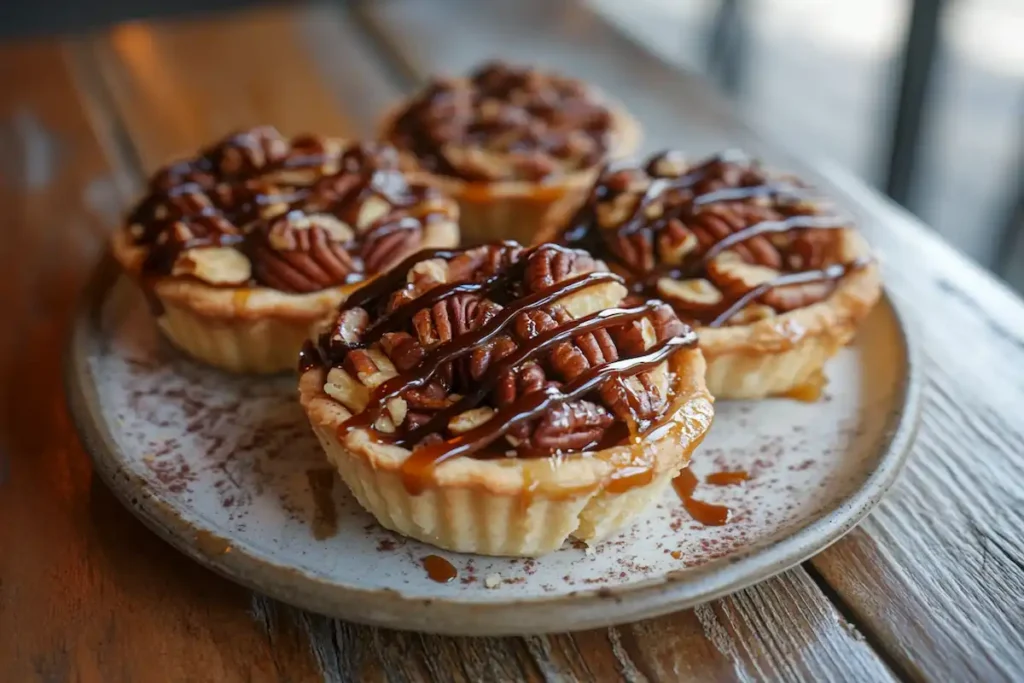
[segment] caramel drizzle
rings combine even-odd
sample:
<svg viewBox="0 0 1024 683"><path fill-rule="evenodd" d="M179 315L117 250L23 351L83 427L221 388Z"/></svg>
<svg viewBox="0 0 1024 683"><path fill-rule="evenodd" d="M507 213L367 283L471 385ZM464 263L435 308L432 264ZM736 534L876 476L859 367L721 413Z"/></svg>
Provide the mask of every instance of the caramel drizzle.
<svg viewBox="0 0 1024 683"><path fill-rule="evenodd" d="M403 478L410 491L421 490L426 475L435 465L457 456L474 454L508 433L509 428L538 417L551 408L581 398L607 381L617 382L652 369L678 350L696 345L696 334L691 330L685 335L668 338L637 357L621 359L591 367L560 389L551 387L525 394L496 412L485 424L447 441L419 446L403 465ZM608 272L591 272L563 281L538 292L513 300L484 325L438 346L415 367L376 386L366 406L339 426L339 439L356 429L372 429L390 401L429 382L443 366L494 340L523 313L541 309L564 297L602 283L623 282L621 276ZM579 335L641 319L655 310L658 302L652 301L634 307L606 309L562 324L519 345L516 351L489 367L472 392L438 412L418 428L396 435L374 433L376 439L412 448L430 434L443 433L452 417L481 404L505 371L518 366L550 348ZM345 352L369 345L416 314L460 292L495 292L519 283L533 250L567 251L565 247L547 244L520 253L519 259L482 282L456 282L437 286L384 316L354 344L332 344L330 339L322 336L319 350L308 342L299 358L303 372L323 362L333 365L343 361ZM359 290L341 307L341 311L354 308L377 309L419 262L431 258L452 258L465 250L427 250L406 259L393 270ZM654 421L643 428L654 428L661 423Z"/></svg>
<svg viewBox="0 0 1024 683"><path fill-rule="evenodd" d="M566 323L537 336L530 345L524 345L508 356L490 366L483 376L476 380L476 389L441 411L437 412L425 423L405 436L399 443L404 446L416 444L429 434L443 431L455 416L478 406L495 386L504 372L519 366L556 345L581 335L638 320L654 312L657 305L654 301L636 307L606 309Z"/></svg>
<svg viewBox="0 0 1024 683"><path fill-rule="evenodd" d="M849 227L849 221L840 216L795 215L783 220L765 220L729 234L717 241L696 258L686 259L680 266L660 266L645 272L639 271L621 257L613 247L605 231L617 238L645 231L655 235L663 225L683 212L717 203L739 201L760 197L788 197L803 199L814 195L807 190L788 183L768 182L757 185L721 189L698 195L653 221L647 221L644 210L665 193L689 189L707 177L714 164L741 161L734 155L727 153L713 157L695 169L676 178L654 177L629 216L616 229L606 231L596 228L596 201L606 198L613 191L598 178L590 199L579 211L562 235L562 242L570 246L577 246L616 263L629 274L631 291L648 296L658 296L657 281L662 278L687 279L699 275L711 260L726 250L761 235L782 233L803 229L840 229ZM850 272L868 265L873 259L863 257L848 263L782 275L745 293L737 301L723 303L704 313L690 309L678 300L669 298L681 314L705 320L710 317L707 327L720 327L747 305L775 288L790 285L839 280ZM650 159L646 167L647 173L653 175L659 162L669 157L672 152L664 152Z"/></svg>
<svg viewBox="0 0 1024 683"><path fill-rule="evenodd" d="M470 353L477 347L487 344L500 334L522 313L538 310L563 297L601 283L622 282L621 277L610 272L592 272L557 284L519 300L515 304L502 309L495 317L479 328L439 346L414 369L385 381L375 389L369 402L362 412L352 417L341 426L340 432L344 434L356 428L369 427L379 418L389 400L396 398L409 389L423 387L445 364ZM457 286L444 286L435 288L396 310L396 314L406 307L428 298L417 310L422 310L461 291L458 286L476 286L472 291L477 291L490 281L482 283L453 283ZM414 315L413 311L402 311L403 318ZM526 348L536 346L536 338ZM383 319L384 325L390 320L389 316Z"/></svg>
<svg viewBox="0 0 1024 683"><path fill-rule="evenodd" d="M658 343L645 354L632 358L615 361L592 367L560 389L552 386L528 393L498 411L485 423L453 438L419 447L402 464L401 472L407 489L414 493L422 490L425 473L446 461L459 456L471 455L504 436L516 425L539 417L552 408L565 403L581 399L607 381L618 381L653 369L678 350L693 347L695 336L670 337Z"/></svg>

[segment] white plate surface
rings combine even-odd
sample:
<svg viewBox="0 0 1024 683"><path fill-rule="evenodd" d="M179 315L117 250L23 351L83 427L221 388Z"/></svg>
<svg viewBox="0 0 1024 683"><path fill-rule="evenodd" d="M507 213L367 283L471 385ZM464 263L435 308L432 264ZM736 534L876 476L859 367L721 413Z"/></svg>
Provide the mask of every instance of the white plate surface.
<svg viewBox="0 0 1024 683"><path fill-rule="evenodd" d="M712 432L692 460L692 468L702 481L694 497L731 507L732 517L726 526L706 527L694 521L671 491L636 524L590 550L570 546L535 561L450 554L380 528L353 500L338 477L325 473L327 465L296 400L295 379L232 377L186 360L160 339L141 296L122 278L112 288L98 285L79 321L69 357L68 380L72 409L100 474L127 505L166 540L209 567L267 594L323 613L367 623L449 633L490 634L570 630L633 620L693 605L762 580L810 556L846 532L875 505L896 476L904 458L916 416L916 369L899 319L887 298L871 315L856 340L827 366L828 385L818 403L776 399L757 402L718 402ZM421 561L428 554L440 554L455 564L459 577L446 585L429 580ZM741 486L721 487L702 483L708 473L729 470L746 470L751 479ZM484 586L490 575L501 576L497 589Z"/></svg>

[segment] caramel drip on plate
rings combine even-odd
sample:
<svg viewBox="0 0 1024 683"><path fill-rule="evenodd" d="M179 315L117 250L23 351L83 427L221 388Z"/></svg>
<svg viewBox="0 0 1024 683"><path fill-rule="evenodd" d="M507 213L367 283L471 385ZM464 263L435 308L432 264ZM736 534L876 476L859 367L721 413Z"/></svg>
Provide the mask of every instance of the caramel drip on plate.
<svg viewBox="0 0 1024 683"><path fill-rule="evenodd" d="M808 378L806 382L791 389L782 395L784 398L788 398L799 401L810 403L817 402L821 397L824 389L827 384L827 379L823 372L819 371Z"/></svg>
<svg viewBox="0 0 1024 683"><path fill-rule="evenodd" d="M458 575L457 569L449 561L442 557L437 555L428 555L422 559L422 563L430 579L439 583L448 583L455 579Z"/></svg>
<svg viewBox="0 0 1024 683"><path fill-rule="evenodd" d="M306 473L314 505L314 513L312 524L314 538L321 540L334 536L338 529L337 511L333 499L333 490L336 474L333 469L310 469Z"/></svg>
<svg viewBox="0 0 1024 683"><path fill-rule="evenodd" d="M688 513L697 521L706 526L722 526L728 522L731 512L728 507L709 503L693 498L693 494L698 484L698 480L689 467L685 467L673 481L673 486Z"/></svg>
<svg viewBox="0 0 1024 683"><path fill-rule="evenodd" d="M727 486L738 485L750 479L749 475L746 471L738 470L733 471L721 471L712 473L705 477L705 483L716 486Z"/></svg>
<svg viewBox="0 0 1024 683"><path fill-rule="evenodd" d="M812 195L807 189L792 184L771 181L756 185L720 189L697 195L653 219L647 217L647 209L667 192L689 190L708 177L716 164L738 162L740 158L728 153L713 157L696 168L676 178L657 177L655 170L661 161L671 158L670 151L651 158L646 167L646 172L654 177L630 214L615 228L603 229L597 225L596 203L616 194L603 178L609 170L619 170L614 166L606 167L592 189L590 199L582 206L561 235L560 243L590 251L594 255L613 263L626 273L633 293L649 297L666 298L657 288L658 279L682 280L700 276L715 257L729 249L760 236L810 229L841 229L849 227L849 221L838 215L796 215L780 220L764 220L724 236L694 258L686 258L681 265L658 265L650 269L637 268L618 253L613 241L641 233L652 243L662 228L673 218L685 219L697 214L697 209L718 203L740 201L763 197L786 197L805 200ZM723 300L719 305L702 307L698 310L686 302L668 297L681 316L714 327L720 327L745 307L775 288L791 285L838 281L849 273L868 264L873 260L864 256L851 262L784 274L751 290L734 300Z"/></svg>

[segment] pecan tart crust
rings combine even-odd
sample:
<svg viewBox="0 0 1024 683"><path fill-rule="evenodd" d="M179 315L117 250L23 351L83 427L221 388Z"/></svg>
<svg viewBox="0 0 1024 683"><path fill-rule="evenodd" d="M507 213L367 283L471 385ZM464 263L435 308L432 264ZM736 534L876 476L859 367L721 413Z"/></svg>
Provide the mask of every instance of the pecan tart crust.
<svg viewBox="0 0 1024 683"><path fill-rule="evenodd" d="M706 383L714 396L722 398L755 398L792 393L819 380L824 363L850 340L881 294L881 276L867 244L848 219L797 178L769 172L740 153L726 153L689 165L679 152L664 152L651 157L644 166L610 167L603 172L581 208L564 207L547 225L538 238L589 249L627 279L635 297L656 297L670 303L680 317L695 326L708 364Z"/></svg>
<svg viewBox="0 0 1024 683"><path fill-rule="evenodd" d="M580 204L604 161L635 153L642 134L638 123L622 108L582 82L553 73L496 62L484 64L466 78L435 80L416 96L396 106L382 118L381 137L401 149L407 169L459 201L463 237L471 244L509 238L528 242L552 207L562 202Z"/></svg>
<svg viewBox="0 0 1024 683"><path fill-rule="evenodd" d="M331 328L304 348L299 398L326 453L362 506L387 528L450 550L496 555L535 556L558 549L568 537L597 540L628 522L666 488L704 436L712 420L712 400L703 383L705 365L692 330L657 300L625 307L623 279L584 252L548 244L525 250L513 241L456 251L427 251L409 258L387 275L352 295Z"/></svg>
<svg viewBox="0 0 1024 683"><path fill-rule="evenodd" d="M454 245L458 240L457 205L434 188L406 180L399 168L397 151L382 145L356 145L307 135L287 141L275 129L264 126L229 136L195 156L162 168L151 180L147 192L113 236L113 255L146 292L163 333L179 348L210 364L236 372L275 372L293 368L302 343L353 289L420 248Z"/></svg>

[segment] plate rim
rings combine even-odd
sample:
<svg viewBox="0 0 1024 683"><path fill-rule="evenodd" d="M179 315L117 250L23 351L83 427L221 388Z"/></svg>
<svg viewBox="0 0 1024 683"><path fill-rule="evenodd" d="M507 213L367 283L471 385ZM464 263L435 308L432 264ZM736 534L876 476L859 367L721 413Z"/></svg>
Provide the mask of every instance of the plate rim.
<svg viewBox="0 0 1024 683"><path fill-rule="evenodd" d="M560 594L478 603L452 597L434 598L411 597L389 588L362 588L331 583L295 568L241 552L209 552L199 546L228 546L231 540L197 527L150 491L146 482L123 469L115 442L103 416L89 359L104 341L99 319L108 296L124 277L108 252L97 265L77 307L62 364L66 400L73 423L97 473L119 501L164 541L201 565L255 592L316 613L369 625L442 634L499 636L562 632L611 626L659 616L698 605L764 581L802 562L830 546L860 523L883 498L906 465L920 417L921 357L910 320L886 288L879 304L888 306L897 324L906 368L883 429L878 464L860 486L819 518L790 534L763 545L754 545L696 568L683 569L623 586L580 590ZM205 534L207 543L196 543L197 534Z"/></svg>

